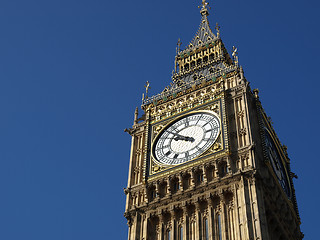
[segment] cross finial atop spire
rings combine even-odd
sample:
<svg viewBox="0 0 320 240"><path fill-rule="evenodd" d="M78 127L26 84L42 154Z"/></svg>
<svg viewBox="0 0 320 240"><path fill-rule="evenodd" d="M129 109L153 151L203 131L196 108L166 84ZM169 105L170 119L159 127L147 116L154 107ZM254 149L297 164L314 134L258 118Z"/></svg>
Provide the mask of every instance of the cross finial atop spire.
<svg viewBox="0 0 320 240"><path fill-rule="evenodd" d="M204 8L209 4L205 1L207 0L202 0L203 9Z"/></svg>
<svg viewBox="0 0 320 240"><path fill-rule="evenodd" d="M205 14L206 16L209 15L208 8L207 10L207 6L209 3L205 1L207 0L202 0L202 6L199 6L199 9L201 7L200 13L204 16ZM209 7L208 7L209 9L211 8Z"/></svg>

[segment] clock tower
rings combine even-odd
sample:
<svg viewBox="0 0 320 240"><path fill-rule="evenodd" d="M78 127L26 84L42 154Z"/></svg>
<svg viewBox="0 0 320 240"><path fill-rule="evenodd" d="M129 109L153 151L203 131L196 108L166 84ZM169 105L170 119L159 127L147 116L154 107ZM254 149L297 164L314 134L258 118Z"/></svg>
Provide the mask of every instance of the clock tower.
<svg viewBox="0 0 320 240"><path fill-rule="evenodd" d="M215 27L215 34L210 28L208 18L208 3L204 0L200 8L201 18L200 26L194 38L186 48L181 50L179 40L171 84L160 93L154 96L148 96L149 82L142 103L143 114L139 118L138 107L135 112L133 127L126 130L132 137L128 182L128 186L125 190L126 198L125 216L128 222L128 240L299 240L303 238L300 228L300 221L292 178L296 176L290 171L290 161L285 146L281 144L260 101L257 89L251 89L242 69L238 62L237 49L233 48L231 57L227 51L220 36L219 25Z"/></svg>

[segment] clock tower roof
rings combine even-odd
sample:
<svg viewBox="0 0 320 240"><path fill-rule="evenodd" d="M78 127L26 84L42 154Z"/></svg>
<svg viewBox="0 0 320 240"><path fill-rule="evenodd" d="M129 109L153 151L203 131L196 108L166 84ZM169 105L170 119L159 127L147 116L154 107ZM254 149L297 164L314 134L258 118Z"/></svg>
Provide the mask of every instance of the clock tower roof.
<svg viewBox="0 0 320 240"><path fill-rule="evenodd" d="M225 75L238 69L238 61L233 61L225 47L220 37L220 28L217 23L215 28L216 34L211 30L208 19L209 12L208 9L210 9L206 0L202 0L202 5L200 6L201 20L199 28L191 42L182 50L180 49L181 43L179 38L175 61L174 69L172 73L172 81L169 86L165 87L162 92L154 96L148 96L148 92L146 90L146 95L143 95L142 102L142 108L153 103L154 106L167 101L168 98L175 96L180 92L185 92L186 89L189 89L204 82L215 81Z"/></svg>
<svg viewBox="0 0 320 240"><path fill-rule="evenodd" d="M205 44L207 44L219 38L219 30L216 28L218 30L217 35L214 34L211 29L209 23L208 18L207 18L209 14L208 8L210 9L207 2L204 0L202 2L202 6L198 7L201 8L200 12L202 16L200 25L198 30L196 34L190 43L187 47L188 50L199 47Z"/></svg>

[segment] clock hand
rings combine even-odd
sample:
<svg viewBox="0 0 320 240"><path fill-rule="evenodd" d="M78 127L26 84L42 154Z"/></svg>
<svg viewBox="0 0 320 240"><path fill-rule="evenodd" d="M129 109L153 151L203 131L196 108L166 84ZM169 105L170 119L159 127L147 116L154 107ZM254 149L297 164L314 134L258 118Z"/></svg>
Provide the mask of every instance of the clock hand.
<svg viewBox="0 0 320 240"><path fill-rule="evenodd" d="M195 139L191 137L180 135L180 134L168 131L167 132L176 136L177 137L173 138L175 141L182 140L193 142L194 142Z"/></svg>
<svg viewBox="0 0 320 240"><path fill-rule="evenodd" d="M174 135L178 137L183 137L183 136L177 133L172 132L168 131L167 132Z"/></svg>
<svg viewBox="0 0 320 240"><path fill-rule="evenodd" d="M174 139L175 141L182 140L193 142L194 142L194 138L186 136L180 136L182 135L175 137Z"/></svg>
<svg viewBox="0 0 320 240"><path fill-rule="evenodd" d="M194 142L194 138L186 136L183 136L183 140L187 141Z"/></svg>

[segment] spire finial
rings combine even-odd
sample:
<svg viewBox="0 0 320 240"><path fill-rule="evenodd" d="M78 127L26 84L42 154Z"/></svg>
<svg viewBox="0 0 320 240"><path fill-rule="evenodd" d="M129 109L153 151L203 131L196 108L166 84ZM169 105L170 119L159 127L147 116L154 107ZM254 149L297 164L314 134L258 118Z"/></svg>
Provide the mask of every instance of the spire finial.
<svg viewBox="0 0 320 240"><path fill-rule="evenodd" d="M177 44L176 51L175 63L175 67L174 72L177 72L177 68L178 62L177 61L177 57L181 49L180 48L182 43L179 37Z"/></svg>
<svg viewBox="0 0 320 240"><path fill-rule="evenodd" d="M202 6L198 6L200 7L198 8L202 7L201 8L200 12L202 16L208 16L209 14L208 9L207 10L207 5L209 5L208 1L207 3L206 0L202 0ZM212 8L208 7L210 9Z"/></svg>
<svg viewBox="0 0 320 240"><path fill-rule="evenodd" d="M238 65L238 51L236 47L234 46L233 45L233 50L232 55L235 65Z"/></svg>
<svg viewBox="0 0 320 240"><path fill-rule="evenodd" d="M147 99L148 97L148 92L150 88L150 84L149 81L147 81L145 86L144 86L146 90L145 98Z"/></svg>
<svg viewBox="0 0 320 240"><path fill-rule="evenodd" d="M215 28L217 32L217 37L220 37L220 27L218 23L216 23L216 27Z"/></svg>
<svg viewBox="0 0 320 240"><path fill-rule="evenodd" d="M138 107L136 107L134 115L134 124L137 124L138 122Z"/></svg>
<svg viewBox="0 0 320 240"><path fill-rule="evenodd" d="M177 46L177 53L181 52L180 51L180 48L182 43L179 37L177 44L178 48Z"/></svg>

